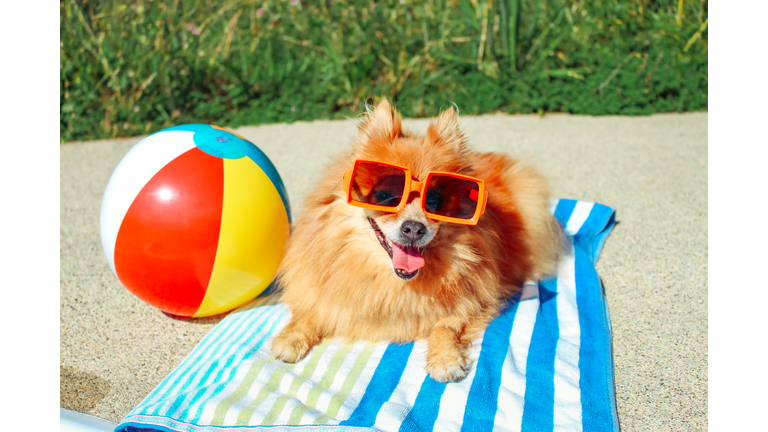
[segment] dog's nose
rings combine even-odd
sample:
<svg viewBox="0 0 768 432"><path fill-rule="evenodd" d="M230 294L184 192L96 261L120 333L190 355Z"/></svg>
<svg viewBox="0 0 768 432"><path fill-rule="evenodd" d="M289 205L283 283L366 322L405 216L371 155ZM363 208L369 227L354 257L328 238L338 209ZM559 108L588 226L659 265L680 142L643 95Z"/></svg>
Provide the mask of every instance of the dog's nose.
<svg viewBox="0 0 768 432"><path fill-rule="evenodd" d="M417 241L423 237L426 233L426 226L420 222L412 221L405 221L401 226L401 232L405 237L413 242Z"/></svg>

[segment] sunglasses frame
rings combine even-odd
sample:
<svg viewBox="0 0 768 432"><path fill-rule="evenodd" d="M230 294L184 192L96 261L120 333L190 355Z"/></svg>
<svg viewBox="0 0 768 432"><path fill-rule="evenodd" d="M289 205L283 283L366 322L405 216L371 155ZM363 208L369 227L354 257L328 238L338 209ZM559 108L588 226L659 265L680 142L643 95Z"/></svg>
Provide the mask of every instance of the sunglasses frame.
<svg viewBox="0 0 768 432"><path fill-rule="evenodd" d="M420 182L413 179L410 168L403 166L381 161L369 159L356 159L352 168L346 171L343 178L343 185L347 204L358 207L385 212L396 213L402 210L406 205L412 192L417 191L422 198L430 180L435 175L446 176L475 182L479 185L477 207L473 216L468 219L444 216L432 213L425 209L425 200L421 199L421 208L429 219L465 225L476 225L481 215L484 214L487 202L487 192L482 179L450 172L434 171L429 171L424 180ZM351 191L352 176L360 163L372 163L402 170L406 176L403 195L400 201L396 207L378 205L353 201Z"/></svg>

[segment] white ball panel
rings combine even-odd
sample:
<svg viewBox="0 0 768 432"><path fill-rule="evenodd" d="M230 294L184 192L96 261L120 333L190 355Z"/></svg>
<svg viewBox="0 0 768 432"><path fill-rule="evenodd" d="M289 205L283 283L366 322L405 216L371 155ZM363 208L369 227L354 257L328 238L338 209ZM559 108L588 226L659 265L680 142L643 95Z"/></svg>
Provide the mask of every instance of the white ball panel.
<svg viewBox="0 0 768 432"><path fill-rule="evenodd" d="M156 133L142 140L129 150L115 169L107 185L102 203L100 215L100 229L102 245L112 271L117 275L114 259L114 254L116 239L123 220L130 206L142 189L153 176L175 158L195 147L192 131L170 131Z"/></svg>

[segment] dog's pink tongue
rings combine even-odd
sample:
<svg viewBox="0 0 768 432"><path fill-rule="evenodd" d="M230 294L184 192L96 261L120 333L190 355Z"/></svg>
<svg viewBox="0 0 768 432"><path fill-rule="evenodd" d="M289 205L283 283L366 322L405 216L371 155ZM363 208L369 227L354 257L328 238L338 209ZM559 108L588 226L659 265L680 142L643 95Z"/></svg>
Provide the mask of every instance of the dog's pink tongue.
<svg viewBox="0 0 768 432"><path fill-rule="evenodd" d="M393 264L396 269L404 270L411 273L425 265L425 261L423 257L419 252L417 246L410 246L402 247L393 243Z"/></svg>

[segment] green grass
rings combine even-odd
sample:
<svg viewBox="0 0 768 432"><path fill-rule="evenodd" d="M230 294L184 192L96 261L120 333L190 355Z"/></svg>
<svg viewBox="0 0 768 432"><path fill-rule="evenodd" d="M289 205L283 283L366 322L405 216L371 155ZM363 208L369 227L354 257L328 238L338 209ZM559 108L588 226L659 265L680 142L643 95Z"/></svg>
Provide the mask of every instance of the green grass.
<svg viewBox="0 0 768 432"><path fill-rule="evenodd" d="M178 123L212 123L229 126L356 116L363 111L366 98L388 96L406 117L428 117L455 103L463 115L501 111L509 113L560 112L595 115L635 115L706 110L708 93L707 2L698 0L550 1L511 0L333 1L180 0L123 2L111 0L85 2L65 0L61 5L61 111L60 134L63 141L143 135Z"/></svg>

